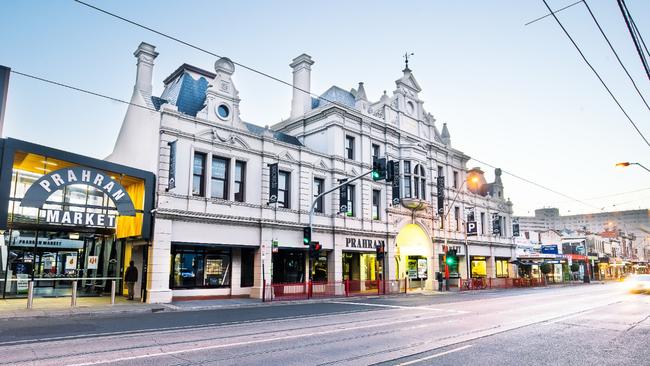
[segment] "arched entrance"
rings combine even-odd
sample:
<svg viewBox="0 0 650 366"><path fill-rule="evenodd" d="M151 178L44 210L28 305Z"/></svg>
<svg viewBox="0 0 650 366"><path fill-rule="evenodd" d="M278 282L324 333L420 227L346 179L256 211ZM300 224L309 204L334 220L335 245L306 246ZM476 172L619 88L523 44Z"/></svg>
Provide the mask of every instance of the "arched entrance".
<svg viewBox="0 0 650 366"><path fill-rule="evenodd" d="M432 252L433 248L430 240L426 232L418 224L408 224L401 229L396 238L396 277L399 279L410 278L411 287L430 287L425 284L431 283L433 262L431 264Z"/></svg>

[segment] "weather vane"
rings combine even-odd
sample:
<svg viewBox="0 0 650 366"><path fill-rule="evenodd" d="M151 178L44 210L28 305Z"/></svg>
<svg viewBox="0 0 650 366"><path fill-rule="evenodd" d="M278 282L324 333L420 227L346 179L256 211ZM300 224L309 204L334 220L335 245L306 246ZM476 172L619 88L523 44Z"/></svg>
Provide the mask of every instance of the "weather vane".
<svg viewBox="0 0 650 366"><path fill-rule="evenodd" d="M405 60L405 68L408 69L408 65L409 57L414 55L414 53L410 53L406 52L403 56Z"/></svg>

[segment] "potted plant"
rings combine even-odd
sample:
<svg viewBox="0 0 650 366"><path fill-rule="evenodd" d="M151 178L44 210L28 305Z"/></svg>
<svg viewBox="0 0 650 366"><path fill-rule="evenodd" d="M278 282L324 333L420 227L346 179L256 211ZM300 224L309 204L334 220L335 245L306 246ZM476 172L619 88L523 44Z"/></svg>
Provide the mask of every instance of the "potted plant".
<svg viewBox="0 0 650 366"><path fill-rule="evenodd" d="M552 272L553 268L552 269L552 264L548 263L544 262L546 263L542 263L540 267L540 270L544 276L544 279L548 281L548 275Z"/></svg>

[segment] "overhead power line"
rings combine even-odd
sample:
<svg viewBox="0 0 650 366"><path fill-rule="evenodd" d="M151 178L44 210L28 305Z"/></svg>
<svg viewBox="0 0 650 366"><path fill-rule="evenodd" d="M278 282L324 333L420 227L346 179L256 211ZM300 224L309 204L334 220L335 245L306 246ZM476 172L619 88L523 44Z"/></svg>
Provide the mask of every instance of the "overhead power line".
<svg viewBox="0 0 650 366"><path fill-rule="evenodd" d="M630 23L634 22L633 21L630 13L624 1L625 0L617 0L618 5L624 19L627 27L636 49L647 76L650 80L650 68L641 48L640 42L637 36L638 29Z"/></svg>
<svg viewBox="0 0 650 366"><path fill-rule="evenodd" d="M623 107L599 74L591 64L586 57L580 48L571 36L555 14L551 14L563 31L568 38L579 53L583 60L588 66L598 79L622 112L625 116L629 122L644 141L650 148L650 143ZM546 0L542 0L545 5L549 11L552 11Z"/></svg>
<svg viewBox="0 0 650 366"><path fill-rule="evenodd" d="M543 19L547 17L571 7L578 4L584 0L580 0L573 3L571 4L545 15L528 22L524 24L526 26L533 23Z"/></svg>
<svg viewBox="0 0 650 366"><path fill-rule="evenodd" d="M619 64L623 69L633 85L635 89L645 105L648 110L650 110L650 106L648 104L646 100L637 86L634 80L621 60L617 52L614 48L612 44L594 15L586 0L582 0L593 20L597 26L601 34L605 39L611 50L614 54Z"/></svg>
<svg viewBox="0 0 650 366"><path fill-rule="evenodd" d="M73 0L76 2L87 7L128 23L184 45L191 48L215 57L219 58L222 57L215 53L190 43L179 38L165 33L139 23L108 11L79 0ZM331 103L335 102L321 96L319 96L301 88L297 87L290 83L261 71L232 60L234 64L257 74L268 78L320 99ZM595 209L596 207L585 202L545 186L509 172L502 169L503 172L516 178L553 193ZM473 158L473 160L496 169L496 167L492 165ZM351 109L347 106L337 103L335 103L344 109Z"/></svg>

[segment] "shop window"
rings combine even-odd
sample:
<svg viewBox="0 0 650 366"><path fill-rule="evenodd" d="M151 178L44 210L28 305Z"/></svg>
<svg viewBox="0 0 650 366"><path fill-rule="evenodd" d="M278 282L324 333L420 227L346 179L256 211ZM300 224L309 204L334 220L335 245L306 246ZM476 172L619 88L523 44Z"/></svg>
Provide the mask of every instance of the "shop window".
<svg viewBox="0 0 650 366"><path fill-rule="evenodd" d="M328 277L327 274L328 270L327 261L327 257L325 253L321 251L321 256L314 261L314 267L313 282L327 282Z"/></svg>
<svg viewBox="0 0 650 366"><path fill-rule="evenodd" d="M346 136L345 147L346 158L349 159L354 159L354 148L355 138L351 136Z"/></svg>
<svg viewBox="0 0 650 366"><path fill-rule="evenodd" d="M204 196L205 192L205 166L206 154L204 153L194 152L193 169L192 192L193 196Z"/></svg>
<svg viewBox="0 0 650 366"><path fill-rule="evenodd" d="M170 288L209 288L230 287L231 251L227 250L199 247L172 246L172 263Z"/></svg>
<svg viewBox="0 0 650 366"><path fill-rule="evenodd" d="M379 220L381 219L380 215L381 199L381 190L373 190L372 197L372 219L375 220Z"/></svg>
<svg viewBox="0 0 650 366"><path fill-rule="evenodd" d="M280 171L278 177L278 207L290 208L290 173L285 171Z"/></svg>
<svg viewBox="0 0 650 366"><path fill-rule="evenodd" d="M506 259L498 259L495 261L496 271L496 277L509 277L509 271L508 260Z"/></svg>
<svg viewBox="0 0 650 366"><path fill-rule="evenodd" d="M347 207L348 211L347 212L347 216L351 217L355 217L355 186L353 185L347 185L348 195L348 200Z"/></svg>
<svg viewBox="0 0 650 366"><path fill-rule="evenodd" d="M314 178L313 185L313 195L315 200L318 195L319 195L323 193L324 187L324 179L318 178ZM314 208L314 212L321 213L323 213L323 197L319 197L316 201Z"/></svg>
<svg viewBox="0 0 650 366"><path fill-rule="evenodd" d="M240 287L252 287L254 284L254 265L255 249L249 248L241 248L241 280Z"/></svg>
<svg viewBox="0 0 650 366"><path fill-rule="evenodd" d="M281 250L273 254L273 267L272 283L299 283L305 281L305 265L306 255L305 251L299 250Z"/></svg>
<svg viewBox="0 0 650 366"><path fill-rule="evenodd" d="M211 173L211 198L217 198L227 200L228 198L228 180L229 160L219 157L213 156L212 160Z"/></svg>
<svg viewBox="0 0 650 366"><path fill-rule="evenodd" d="M234 188L234 200L238 202L245 202L245 191L246 169L246 162L242 161L236 161L235 167Z"/></svg>
<svg viewBox="0 0 650 366"><path fill-rule="evenodd" d="M403 172L404 176L403 180L404 182L404 187L403 194L405 198L410 198L411 196L411 165L410 161L405 161L403 162L404 170Z"/></svg>
<svg viewBox="0 0 650 366"><path fill-rule="evenodd" d="M372 157L375 158L379 158L380 156L380 146L377 144L372 144L372 150L371 148Z"/></svg>
<svg viewBox="0 0 650 366"><path fill-rule="evenodd" d="M471 257L471 276L474 277L487 277L487 265L485 257Z"/></svg>

